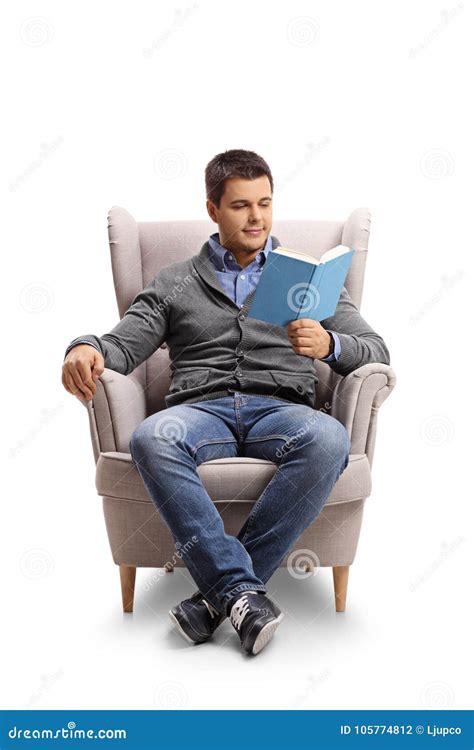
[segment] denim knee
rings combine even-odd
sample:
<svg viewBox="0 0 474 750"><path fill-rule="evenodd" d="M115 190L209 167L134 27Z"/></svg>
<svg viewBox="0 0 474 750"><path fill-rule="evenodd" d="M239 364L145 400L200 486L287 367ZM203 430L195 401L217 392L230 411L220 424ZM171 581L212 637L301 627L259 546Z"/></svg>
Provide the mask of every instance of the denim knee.
<svg viewBox="0 0 474 750"><path fill-rule="evenodd" d="M139 448L140 444L142 445L148 441L150 432L147 426L143 422L138 425L132 433L129 443L129 451L132 456L135 448Z"/></svg>
<svg viewBox="0 0 474 750"><path fill-rule="evenodd" d="M332 455L340 457L342 468L341 472L346 468L349 462L351 443L350 437L346 427L340 421L333 417L332 418L332 427L328 441L329 449Z"/></svg>
<svg viewBox="0 0 474 750"><path fill-rule="evenodd" d="M344 470L348 464L351 445L351 441L346 427L337 419L329 415L321 413L322 421L320 425L320 432L318 432L319 440L316 438L315 445L316 447L320 440L325 451L335 459L339 459Z"/></svg>

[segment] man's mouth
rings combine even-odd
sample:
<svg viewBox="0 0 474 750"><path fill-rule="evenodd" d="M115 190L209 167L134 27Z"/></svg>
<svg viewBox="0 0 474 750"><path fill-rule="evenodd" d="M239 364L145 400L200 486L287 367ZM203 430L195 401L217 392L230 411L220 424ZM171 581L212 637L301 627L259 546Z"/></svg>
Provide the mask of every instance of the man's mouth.
<svg viewBox="0 0 474 750"><path fill-rule="evenodd" d="M249 230L242 230L245 232L249 234L255 236L257 236L264 230L260 229L253 229Z"/></svg>

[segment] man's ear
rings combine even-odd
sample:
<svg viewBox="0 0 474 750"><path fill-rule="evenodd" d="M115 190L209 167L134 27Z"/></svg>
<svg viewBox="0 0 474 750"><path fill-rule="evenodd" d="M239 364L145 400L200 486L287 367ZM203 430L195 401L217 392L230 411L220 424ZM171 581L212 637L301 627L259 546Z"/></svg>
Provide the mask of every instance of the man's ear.
<svg viewBox="0 0 474 750"><path fill-rule="evenodd" d="M217 218L217 209L214 203L209 199L207 199L206 202L206 207L209 215L211 219L214 223L218 223Z"/></svg>

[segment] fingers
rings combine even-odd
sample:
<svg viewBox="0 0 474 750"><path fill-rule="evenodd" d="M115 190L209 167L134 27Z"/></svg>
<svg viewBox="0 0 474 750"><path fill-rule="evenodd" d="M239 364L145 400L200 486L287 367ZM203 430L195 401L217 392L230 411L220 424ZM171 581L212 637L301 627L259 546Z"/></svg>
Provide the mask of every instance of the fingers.
<svg viewBox="0 0 474 750"><path fill-rule="evenodd" d="M311 346L314 342L314 338L303 336L297 336L293 337L289 337L292 344L302 346Z"/></svg>
<svg viewBox="0 0 474 750"><path fill-rule="evenodd" d="M91 390L83 383L79 373L70 368L65 370L63 374L63 383L65 386L66 390L72 394L78 396L82 400L90 400L94 395Z"/></svg>
<svg viewBox="0 0 474 750"><path fill-rule="evenodd" d="M104 360L101 354L93 347L87 344L77 346L72 349L63 364L62 373L62 382L65 389L70 393L77 396L81 400L91 400L94 396L96 392L96 382L104 370Z"/></svg>
<svg viewBox="0 0 474 750"><path fill-rule="evenodd" d="M76 385L74 380L71 375L67 370L63 369L62 376L62 381L63 385L67 392L71 393L72 395L76 395L80 400L84 400L84 395L80 389Z"/></svg>
<svg viewBox="0 0 474 750"><path fill-rule="evenodd" d="M73 395L75 395L81 400L89 400L93 398L96 388L95 383L89 383L84 381L91 381L90 373L88 377L87 370L82 369L82 371L76 366L69 362L68 364L63 366L62 377L62 383L66 390Z"/></svg>
<svg viewBox="0 0 474 750"><path fill-rule="evenodd" d="M98 352L94 358L93 368L92 371L92 375L94 382L103 374L104 370L104 359Z"/></svg>
<svg viewBox="0 0 474 750"><path fill-rule="evenodd" d="M76 383L81 389L86 398L92 398L96 391L96 385L92 377L92 370L90 362L79 361L77 364L77 371L71 370Z"/></svg>
<svg viewBox="0 0 474 750"><path fill-rule="evenodd" d="M325 337L324 333L319 333L314 331L306 328L295 329L295 330L291 332L287 332L288 337L291 342L303 341L304 342L324 341Z"/></svg>

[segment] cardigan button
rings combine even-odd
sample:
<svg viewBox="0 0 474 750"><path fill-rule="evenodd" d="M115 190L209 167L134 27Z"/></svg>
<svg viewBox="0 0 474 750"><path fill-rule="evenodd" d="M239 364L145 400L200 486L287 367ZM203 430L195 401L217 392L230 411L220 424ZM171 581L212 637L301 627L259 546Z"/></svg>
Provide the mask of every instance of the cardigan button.
<svg viewBox="0 0 474 750"><path fill-rule="evenodd" d="M301 385L297 385L297 390L298 392L302 392L303 391L303 387Z"/></svg>
<svg viewBox="0 0 474 750"><path fill-rule="evenodd" d="M243 351L243 350L239 348L236 350L236 354L239 356L242 356L244 352Z"/></svg>
<svg viewBox="0 0 474 750"><path fill-rule="evenodd" d="M243 320L245 319L245 315L241 313L242 314L239 314L238 318L240 319L238 320Z"/></svg>

